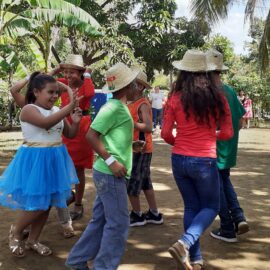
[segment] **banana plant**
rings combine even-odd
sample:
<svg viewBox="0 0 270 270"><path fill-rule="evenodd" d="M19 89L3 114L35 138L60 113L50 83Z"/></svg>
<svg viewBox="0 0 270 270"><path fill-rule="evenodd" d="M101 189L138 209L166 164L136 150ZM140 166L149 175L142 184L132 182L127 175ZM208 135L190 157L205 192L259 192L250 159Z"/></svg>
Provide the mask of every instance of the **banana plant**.
<svg viewBox="0 0 270 270"><path fill-rule="evenodd" d="M28 36L37 43L45 61L45 71L47 71L49 66L49 61L51 53L51 49L54 44L52 43L53 37L53 27L58 26L58 27L65 26L74 28L94 39L100 38L101 34L97 29L99 26L98 22L87 12L75 5L75 4L79 4L79 1L49 0L0 0L0 35L7 34L11 36L25 35Z"/></svg>

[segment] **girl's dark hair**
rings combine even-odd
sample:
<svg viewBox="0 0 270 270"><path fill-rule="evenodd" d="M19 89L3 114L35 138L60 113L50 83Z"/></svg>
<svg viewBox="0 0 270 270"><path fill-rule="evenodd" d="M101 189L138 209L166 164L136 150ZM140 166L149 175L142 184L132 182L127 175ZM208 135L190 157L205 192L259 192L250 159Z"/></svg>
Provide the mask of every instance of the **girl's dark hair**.
<svg viewBox="0 0 270 270"><path fill-rule="evenodd" d="M224 107L222 89L217 88L213 80L209 77L207 73L194 73L183 71L181 71L178 76L175 86L171 93L175 93L177 92L181 93L181 101L187 121L192 113L195 117L196 124L206 124L210 127L210 118L213 117L217 123L219 118L225 116L225 111ZM195 84L195 79L198 77L204 77L205 81L205 85L197 86Z"/></svg>
<svg viewBox="0 0 270 270"><path fill-rule="evenodd" d="M43 73L37 72L35 72L31 74L27 88L27 91L25 97L25 103L27 104L34 103L36 99L34 92L35 89L39 91L40 91L45 87L47 83L56 83L56 80L51 76Z"/></svg>

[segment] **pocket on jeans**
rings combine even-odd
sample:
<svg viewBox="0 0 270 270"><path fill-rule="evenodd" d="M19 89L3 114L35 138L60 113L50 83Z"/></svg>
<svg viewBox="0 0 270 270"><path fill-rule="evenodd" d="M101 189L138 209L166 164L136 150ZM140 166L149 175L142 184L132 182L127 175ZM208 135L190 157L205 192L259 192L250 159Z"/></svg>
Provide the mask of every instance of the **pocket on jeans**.
<svg viewBox="0 0 270 270"><path fill-rule="evenodd" d="M106 174L94 171L93 174L94 183L97 191L97 194L100 195L105 193L109 191L109 189L108 176Z"/></svg>

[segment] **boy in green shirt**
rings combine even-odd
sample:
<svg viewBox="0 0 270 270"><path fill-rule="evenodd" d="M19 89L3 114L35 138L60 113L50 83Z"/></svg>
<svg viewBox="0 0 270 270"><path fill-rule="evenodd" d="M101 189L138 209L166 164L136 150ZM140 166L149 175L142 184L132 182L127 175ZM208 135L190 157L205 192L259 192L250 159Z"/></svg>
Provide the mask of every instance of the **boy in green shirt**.
<svg viewBox="0 0 270 270"><path fill-rule="evenodd" d="M239 101L235 92L232 88L227 85L223 85L220 77L221 71L229 69L223 65L223 58L222 54L214 50L209 50L207 53L207 59L216 65L216 70L211 72L210 75L218 87L222 87L224 94L227 99L231 111L234 135L230 140L217 142L217 164L219 171L221 183L220 206L220 210L219 214L220 220L220 228L214 230L209 234L213 237L228 242L237 242L236 233L239 235L245 233L250 229L246 221L243 210L240 206L236 193L230 179L230 169L236 165L239 132L240 127L241 129L242 118L245 113L245 110Z"/></svg>
<svg viewBox="0 0 270 270"><path fill-rule="evenodd" d="M126 186L126 178L129 178L132 167L133 122L126 104L128 96L132 96L136 86L135 80L139 71L133 71L122 63L118 63L108 70L106 76L109 91L113 93L113 98L106 103L100 110L92 124L88 132L86 137L90 145L99 156L93 166L93 178L97 192L97 196L94 203L92 218L84 232L79 240L72 249L67 260L66 265L75 270L88 270L87 261L93 260L93 270L117 269L124 251L128 234L129 220L128 204Z"/></svg>

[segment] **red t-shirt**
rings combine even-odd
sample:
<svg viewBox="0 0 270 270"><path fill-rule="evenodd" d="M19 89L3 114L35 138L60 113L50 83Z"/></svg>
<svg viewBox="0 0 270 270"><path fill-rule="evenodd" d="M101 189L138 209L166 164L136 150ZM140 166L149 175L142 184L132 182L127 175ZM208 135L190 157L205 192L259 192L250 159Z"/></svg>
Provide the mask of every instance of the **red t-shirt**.
<svg viewBox="0 0 270 270"><path fill-rule="evenodd" d="M216 140L229 140L233 135L233 129L230 109L225 97L223 99L225 111L225 115L218 123L220 129L217 133L217 124L212 116L210 119L210 127L206 124L199 125L196 123L194 115L190 112L190 116L187 121L180 98L181 93L174 93L168 100L165 107L162 129L161 136L167 143L173 145L172 153L188 156L201 157L207 157L216 158ZM176 122L176 136L173 135L173 129Z"/></svg>

